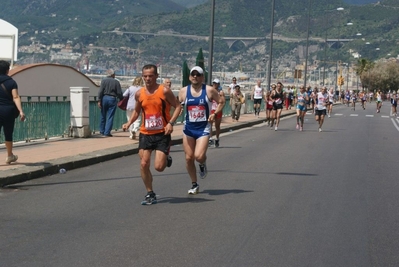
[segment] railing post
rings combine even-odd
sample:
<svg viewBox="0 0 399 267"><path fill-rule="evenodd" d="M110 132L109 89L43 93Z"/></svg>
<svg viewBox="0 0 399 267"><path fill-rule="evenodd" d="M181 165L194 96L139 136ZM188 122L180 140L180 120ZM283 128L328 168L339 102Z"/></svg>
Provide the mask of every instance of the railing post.
<svg viewBox="0 0 399 267"><path fill-rule="evenodd" d="M91 137L91 133L89 123L89 87L70 87L70 119L71 123L70 134L72 137L83 138Z"/></svg>

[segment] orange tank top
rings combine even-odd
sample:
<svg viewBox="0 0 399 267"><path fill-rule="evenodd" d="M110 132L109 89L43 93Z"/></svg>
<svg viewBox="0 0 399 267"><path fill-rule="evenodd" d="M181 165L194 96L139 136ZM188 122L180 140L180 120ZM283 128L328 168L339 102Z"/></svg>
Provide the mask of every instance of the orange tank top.
<svg viewBox="0 0 399 267"><path fill-rule="evenodd" d="M165 132L165 126L170 120L170 104L168 103L164 94L164 89L163 85L159 85L157 90L152 94L148 93L145 87L142 87L140 90L139 102L141 103L142 110L142 124L140 130L140 132L147 135L151 135Z"/></svg>

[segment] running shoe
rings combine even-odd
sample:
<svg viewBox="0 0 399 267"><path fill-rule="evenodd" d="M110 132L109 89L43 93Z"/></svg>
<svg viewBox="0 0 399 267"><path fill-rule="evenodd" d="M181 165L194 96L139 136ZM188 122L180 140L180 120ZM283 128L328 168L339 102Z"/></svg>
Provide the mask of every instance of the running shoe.
<svg viewBox="0 0 399 267"><path fill-rule="evenodd" d="M155 204L157 203L156 194L153 192L149 192L145 197L145 198L141 203L141 205L150 205Z"/></svg>
<svg viewBox="0 0 399 267"><path fill-rule="evenodd" d="M172 163L172 157L169 155L167 155L167 160L166 158L167 162L167 166L166 164L167 167L171 167Z"/></svg>
<svg viewBox="0 0 399 267"><path fill-rule="evenodd" d="M6 159L6 161L4 161L8 164L12 164L10 163L15 162L18 160L18 156L13 154L11 156L7 156Z"/></svg>
<svg viewBox="0 0 399 267"><path fill-rule="evenodd" d="M278 127L276 125L274 130L277 131L278 129Z"/></svg>
<svg viewBox="0 0 399 267"><path fill-rule="evenodd" d="M318 128L320 129L317 131L322 132L322 128Z"/></svg>
<svg viewBox="0 0 399 267"><path fill-rule="evenodd" d="M300 131L303 131L303 127L300 127Z"/></svg>
<svg viewBox="0 0 399 267"><path fill-rule="evenodd" d="M215 144L214 144L217 149L219 146L219 139L215 139Z"/></svg>
<svg viewBox="0 0 399 267"><path fill-rule="evenodd" d="M188 190L188 194L198 194L199 192L199 186L197 183L196 185L192 185L192 188Z"/></svg>
<svg viewBox="0 0 399 267"><path fill-rule="evenodd" d="M199 164L199 168L200 170L199 175L200 173L200 178L202 179L206 178L207 174L207 168L206 163L202 164Z"/></svg>
<svg viewBox="0 0 399 267"><path fill-rule="evenodd" d="M209 139L208 147L209 146L213 146L214 144L214 140L213 139Z"/></svg>
<svg viewBox="0 0 399 267"><path fill-rule="evenodd" d="M297 122L296 127L297 131L299 128L299 124Z"/></svg>

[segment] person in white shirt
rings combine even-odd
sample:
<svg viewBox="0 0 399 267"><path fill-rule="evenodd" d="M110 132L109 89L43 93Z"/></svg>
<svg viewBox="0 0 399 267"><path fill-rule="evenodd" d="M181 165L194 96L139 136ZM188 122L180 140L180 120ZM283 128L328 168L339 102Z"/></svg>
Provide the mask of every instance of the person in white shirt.
<svg viewBox="0 0 399 267"><path fill-rule="evenodd" d="M321 91L316 93L314 96L314 102L316 103L315 110L315 119L319 124L319 132L322 132L322 127L326 113L326 108L328 100L327 88L326 87L322 87Z"/></svg>
<svg viewBox="0 0 399 267"><path fill-rule="evenodd" d="M134 110L135 110L136 102L135 96L136 92L140 90L143 87L144 83L143 79L140 75L133 80L132 85L123 93L123 97L125 97L129 96L129 99L127 104L126 111L127 120L129 121L129 120L132 115ZM129 138L133 140L134 139L136 139L136 135L139 130L141 123L141 116L139 116L134 122L134 123L130 125L129 130L130 135Z"/></svg>
<svg viewBox="0 0 399 267"><path fill-rule="evenodd" d="M237 81L236 77L233 77L232 80L232 82L229 86L228 91L229 95L233 93L234 93L235 89L236 84L237 86Z"/></svg>
<svg viewBox="0 0 399 267"><path fill-rule="evenodd" d="M235 93L235 88L238 84L237 85L237 81L236 77L233 77L232 79L232 83L229 85L228 90L228 94L230 95ZM229 105L232 106L232 100L230 97Z"/></svg>
<svg viewBox="0 0 399 267"><path fill-rule="evenodd" d="M257 83L252 91L251 96L251 100L253 101L254 105L254 111L256 117L257 115L259 119L259 117L261 104L262 100L264 97L264 90L261 86L261 80L257 80Z"/></svg>
<svg viewBox="0 0 399 267"><path fill-rule="evenodd" d="M330 91L328 93L328 99L329 97L327 104L328 110L327 112L329 119L330 117L331 116L334 102L334 89L332 88L330 88Z"/></svg>

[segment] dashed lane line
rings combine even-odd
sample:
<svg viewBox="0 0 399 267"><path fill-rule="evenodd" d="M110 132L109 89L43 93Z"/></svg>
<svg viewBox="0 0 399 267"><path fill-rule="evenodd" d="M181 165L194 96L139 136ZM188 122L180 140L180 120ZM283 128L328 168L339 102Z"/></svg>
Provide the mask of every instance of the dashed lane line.
<svg viewBox="0 0 399 267"><path fill-rule="evenodd" d="M399 131L399 127L395 121L395 119L391 118L391 120L396 129ZM399 125L399 120L396 119L398 122Z"/></svg>

